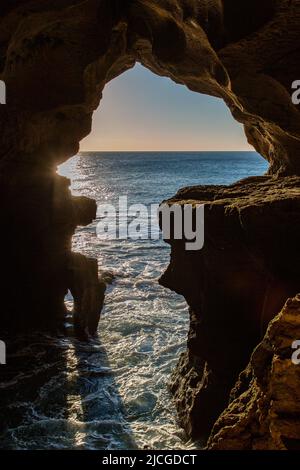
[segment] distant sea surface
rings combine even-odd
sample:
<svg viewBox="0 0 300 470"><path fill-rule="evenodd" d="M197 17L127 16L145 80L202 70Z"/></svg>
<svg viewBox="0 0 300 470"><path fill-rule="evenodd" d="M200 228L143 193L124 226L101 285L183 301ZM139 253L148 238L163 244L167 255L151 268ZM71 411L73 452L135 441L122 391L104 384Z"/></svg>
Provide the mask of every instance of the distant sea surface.
<svg viewBox="0 0 300 470"><path fill-rule="evenodd" d="M195 444L186 440L184 433L176 422L176 412L168 391L168 381L181 353L185 348L189 322L187 306L183 298L159 286L157 280L169 263L170 247L160 240L103 240L96 237L97 219L92 225L77 230L73 243L73 250L97 258L102 273L114 275L114 280L108 289L104 309L99 327L99 337L87 344L71 338L53 338L34 335L25 341L17 360L18 379L4 385L5 409L0 410L2 425L1 448L20 449L120 449L139 448L168 449L193 449ZM262 175L267 169L267 163L256 152L114 152L80 153L61 166L58 172L72 179L72 194L89 196L99 203L117 204L119 196L128 196L128 204L141 203L147 205L158 203L171 196L184 186L208 184L228 184L252 175ZM70 294L65 301L71 308L72 300Z"/></svg>

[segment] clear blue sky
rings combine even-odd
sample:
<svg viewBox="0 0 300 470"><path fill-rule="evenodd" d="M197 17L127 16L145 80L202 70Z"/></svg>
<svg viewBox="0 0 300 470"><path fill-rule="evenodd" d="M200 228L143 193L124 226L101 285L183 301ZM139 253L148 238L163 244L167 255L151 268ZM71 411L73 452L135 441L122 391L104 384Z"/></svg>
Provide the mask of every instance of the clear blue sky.
<svg viewBox="0 0 300 470"><path fill-rule="evenodd" d="M115 79L105 87L102 100L98 109L94 114L92 134L81 142L81 151L101 151L108 150L112 151L175 150L248 150L252 149L247 143L242 126L234 121L227 107L221 100L189 91L186 87L174 83L169 79L157 76L140 65L136 66Z"/></svg>

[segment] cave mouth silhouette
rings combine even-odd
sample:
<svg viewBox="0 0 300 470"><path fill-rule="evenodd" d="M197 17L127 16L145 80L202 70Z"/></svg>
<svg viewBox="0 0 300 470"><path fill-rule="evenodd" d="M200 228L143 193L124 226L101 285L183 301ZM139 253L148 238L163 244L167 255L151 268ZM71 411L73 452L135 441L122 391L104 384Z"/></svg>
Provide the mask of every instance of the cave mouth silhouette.
<svg viewBox="0 0 300 470"><path fill-rule="evenodd" d="M254 149L247 141L242 125L235 120L222 99L191 91L185 86L178 84L166 77L158 75L137 62L134 67L121 74L106 84L100 104L93 114L93 120L91 132L80 144L80 152L119 151L156 151L160 152L167 151L249 151Z"/></svg>
<svg viewBox="0 0 300 470"><path fill-rule="evenodd" d="M59 174L70 178L73 196L86 197L94 199L99 210L99 205L115 202L117 196L126 197L131 190L130 185L136 185L143 195L143 187L147 172L143 170L151 153L154 160L149 162L156 168L155 173L150 171L152 194L148 194L148 201L144 199L140 200L137 189L133 193L133 204L149 203L152 197L158 205L165 199L175 194L180 187L195 185L218 184L230 184L239 179L260 175L267 170L267 163L261 157L259 162L244 164L238 160L230 160L231 155L238 156L246 152L242 159L246 163L248 158L254 158L245 137L243 128L233 119L224 103L219 99L192 92L185 87L177 84L165 77L160 77L140 64L136 64L133 68L112 79L110 83L105 87L101 101L93 116L93 125L90 133L81 143L82 147L79 152L80 164L74 164L74 157L59 166ZM95 219L90 226L78 230L75 236L78 246L73 244L73 250L85 256L99 260L97 251L93 249L93 240L84 241L82 251L78 242L78 234L87 232L89 237L92 229L96 238ZM71 302L82 310L84 293L79 293L79 301L73 298L74 291L71 287L65 298L70 310ZM129 183L127 188L125 180L120 183L117 176L120 165L126 158L128 154L128 161L122 171L128 170ZM217 152L211 146L208 151L203 150L197 151L195 147L184 150L185 146L189 146L191 139L194 146L204 144L214 146L219 145ZM107 184L116 187L116 193L103 191ZM174 150L166 150L170 144L160 140L165 133ZM244 146L240 153L235 147L233 151L227 149L229 145ZM182 154L183 160L176 179L174 171L178 165ZM169 172L175 182L167 189ZM143 162L138 161L135 168L134 161L135 155L140 155ZM188 169L185 178L184 158L188 161ZM93 168L91 181L88 180L89 166ZM232 165L240 165L240 170L230 171ZM164 167L162 162L171 156L171 161ZM156 147L148 149L149 142L155 142ZM221 134L220 141L216 142L215 133ZM110 177L115 171L116 175L115 183ZM114 162L116 155L122 155L121 159ZM108 171L109 184L106 180L105 171ZM123 138L126 149L121 151ZM85 328L79 328L79 337ZM100 168L96 180L97 164ZM101 316L96 304L97 316ZM161 187L167 187L166 191L161 191ZM118 147L114 148L114 139ZM202 158L197 161L197 154ZM86 180L81 186L81 179ZM105 260L110 264L107 255ZM217 166L221 166L218 174ZM109 279L114 277L108 273ZM83 311L78 315L86 315ZM200 136L196 135L199 128ZM222 152L226 155L221 159ZM176 148L181 144L181 150ZM229 174L223 175L224 170ZM136 171L136 180L133 179ZM103 262L99 261L104 269Z"/></svg>
<svg viewBox="0 0 300 470"><path fill-rule="evenodd" d="M167 244L163 250L159 246L155 257L155 247L140 239L130 247L128 259L123 251L127 248L122 242L113 241L103 244L96 242L95 220L91 225L77 230L73 240L73 250L87 256L97 258L101 273L105 277L110 275L114 283L108 287L107 298L99 325L98 334L109 361L109 368L112 374L121 367L125 368L123 357L125 349L128 356L127 368L134 366L127 376L134 396L141 396L140 400L128 400L123 381L115 384L130 425L135 424L135 417L146 415L148 421L153 408L153 396L158 393L166 394L170 375L178 358L178 351L183 352L189 328L188 307L184 299L157 284L157 276L162 274L168 263L169 249ZM187 152L146 152L90 151L86 150L60 166L59 174L70 178L73 195L92 197L97 203L114 201L117 193L126 189L126 176L119 177L120 168L129 176L127 185L134 184L134 172L140 177L142 184L135 186L132 203L144 202L139 199L139 189L142 194L145 184L145 165L155 167L157 171L156 176L159 183L159 176L164 170L163 163L171 153L175 156L165 168L164 181L158 185L165 187L171 167L178 164L175 153L182 153L188 158ZM142 198L154 197L159 204L166 196L171 196L184 184L198 184L212 183L213 179L206 181L207 173L201 176L200 181L195 170L191 172L191 165L197 164L196 152L191 152L192 159L182 183L176 180L166 193L156 193L154 178L150 178L152 195L147 194ZM99 107L104 122L109 111L110 100L118 95L113 86L117 79L113 79L110 90L104 90L103 97ZM155 380L147 385L147 391L137 385L143 378L138 369L143 370L150 369ZM168 342L167 336L174 337L174 344L169 344L169 357L165 358L164 351ZM166 402L170 411L167 417L170 423L175 415L175 408ZM148 271L145 278L145 265L158 262L157 268ZM124 349L117 354L115 340L116 334ZM97 127L101 128L101 123L95 121L91 134L97 133ZM69 308L73 307L70 291L66 299ZM161 344L154 355L152 350L154 341ZM205 165L209 165L208 160L215 152L207 152ZM107 125L113 125L115 116L113 112ZM224 163L230 174L230 162L225 159ZM242 177L251 176L246 166ZM134 158L141 153L141 160L134 164ZM145 83L141 82L142 92L147 93ZM169 324L166 319L174 317L174 325ZM110 189L113 185L115 172L115 193ZM165 330L166 334L157 334L158 329ZM147 133L151 133L151 128L145 126ZM106 92L110 92L105 106ZM134 138L136 129L133 125L132 132ZM136 255L133 260L132 250L136 250ZM184 172L181 166L178 178ZM128 74L128 83L133 78ZM188 91L189 95L194 96L194 92ZM116 154L120 154L118 159L114 160ZM161 390L155 384L160 382ZM163 375L159 370L164 366ZM224 120L229 118L224 112ZM133 301L130 295L135 292ZM158 312L157 301L161 308ZM220 180L224 179L224 175L220 175ZM185 114L181 107L183 119ZM162 258L160 264L157 258ZM130 263L129 269L125 268ZM137 85L135 80L133 87Z"/></svg>

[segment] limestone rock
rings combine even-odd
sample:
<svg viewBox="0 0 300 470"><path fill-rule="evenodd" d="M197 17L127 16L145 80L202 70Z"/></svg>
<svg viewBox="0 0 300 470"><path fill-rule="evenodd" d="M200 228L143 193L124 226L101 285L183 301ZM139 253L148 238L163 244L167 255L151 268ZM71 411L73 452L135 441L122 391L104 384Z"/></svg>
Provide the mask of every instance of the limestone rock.
<svg viewBox="0 0 300 470"><path fill-rule="evenodd" d="M279 315L271 322L264 338L252 354L249 365L241 375L231 395L231 400L229 405L217 421L208 442L208 449L217 450L300 450L300 366L293 363L291 359L293 354L292 343L300 338L300 295L292 299L289 299Z"/></svg>
<svg viewBox="0 0 300 470"><path fill-rule="evenodd" d="M181 422L189 434L195 437L207 437L215 420L228 402L230 391L238 375L246 365L253 349L263 337L269 322L281 309L287 298L297 294L300 283L299 267L300 255L298 247L300 230L300 177L275 179L268 177L252 177L229 186L197 186L180 190L175 197L167 201L168 204L205 204L205 242L202 251L186 251L184 240L170 240L171 248L170 264L160 280L161 284L184 296L190 308L190 328L186 353L181 359L173 375L171 383Z"/></svg>

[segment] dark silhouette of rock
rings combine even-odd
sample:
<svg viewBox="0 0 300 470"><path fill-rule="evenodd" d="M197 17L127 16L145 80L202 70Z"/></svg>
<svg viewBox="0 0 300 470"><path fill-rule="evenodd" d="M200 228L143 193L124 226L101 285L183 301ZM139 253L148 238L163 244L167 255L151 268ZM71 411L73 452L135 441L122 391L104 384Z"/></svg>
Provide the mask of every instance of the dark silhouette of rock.
<svg viewBox="0 0 300 470"><path fill-rule="evenodd" d="M86 257L78 253L73 253L71 259L69 267L70 273L70 282L69 287L74 299L74 325L78 335L83 336L96 333L104 300L104 296L106 285L98 279L98 266L96 260Z"/></svg>
<svg viewBox="0 0 300 470"><path fill-rule="evenodd" d="M239 373L246 365L253 349L261 339L269 322L281 309L287 298L298 293L300 284L300 253L298 248L300 228L300 177L289 177L277 179L265 176L248 178L230 186L205 186L186 188L178 192L167 204L205 204L205 243L202 251L186 251L184 240L171 240L171 258L169 266L160 280L161 284L184 296L190 308L190 330L188 340L188 350L181 358L172 379L171 389L175 396L181 422L188 433L195 437L207 436L215 420L227 404L230 391ZM288 227L292 220L292 229Z"/></svg>

